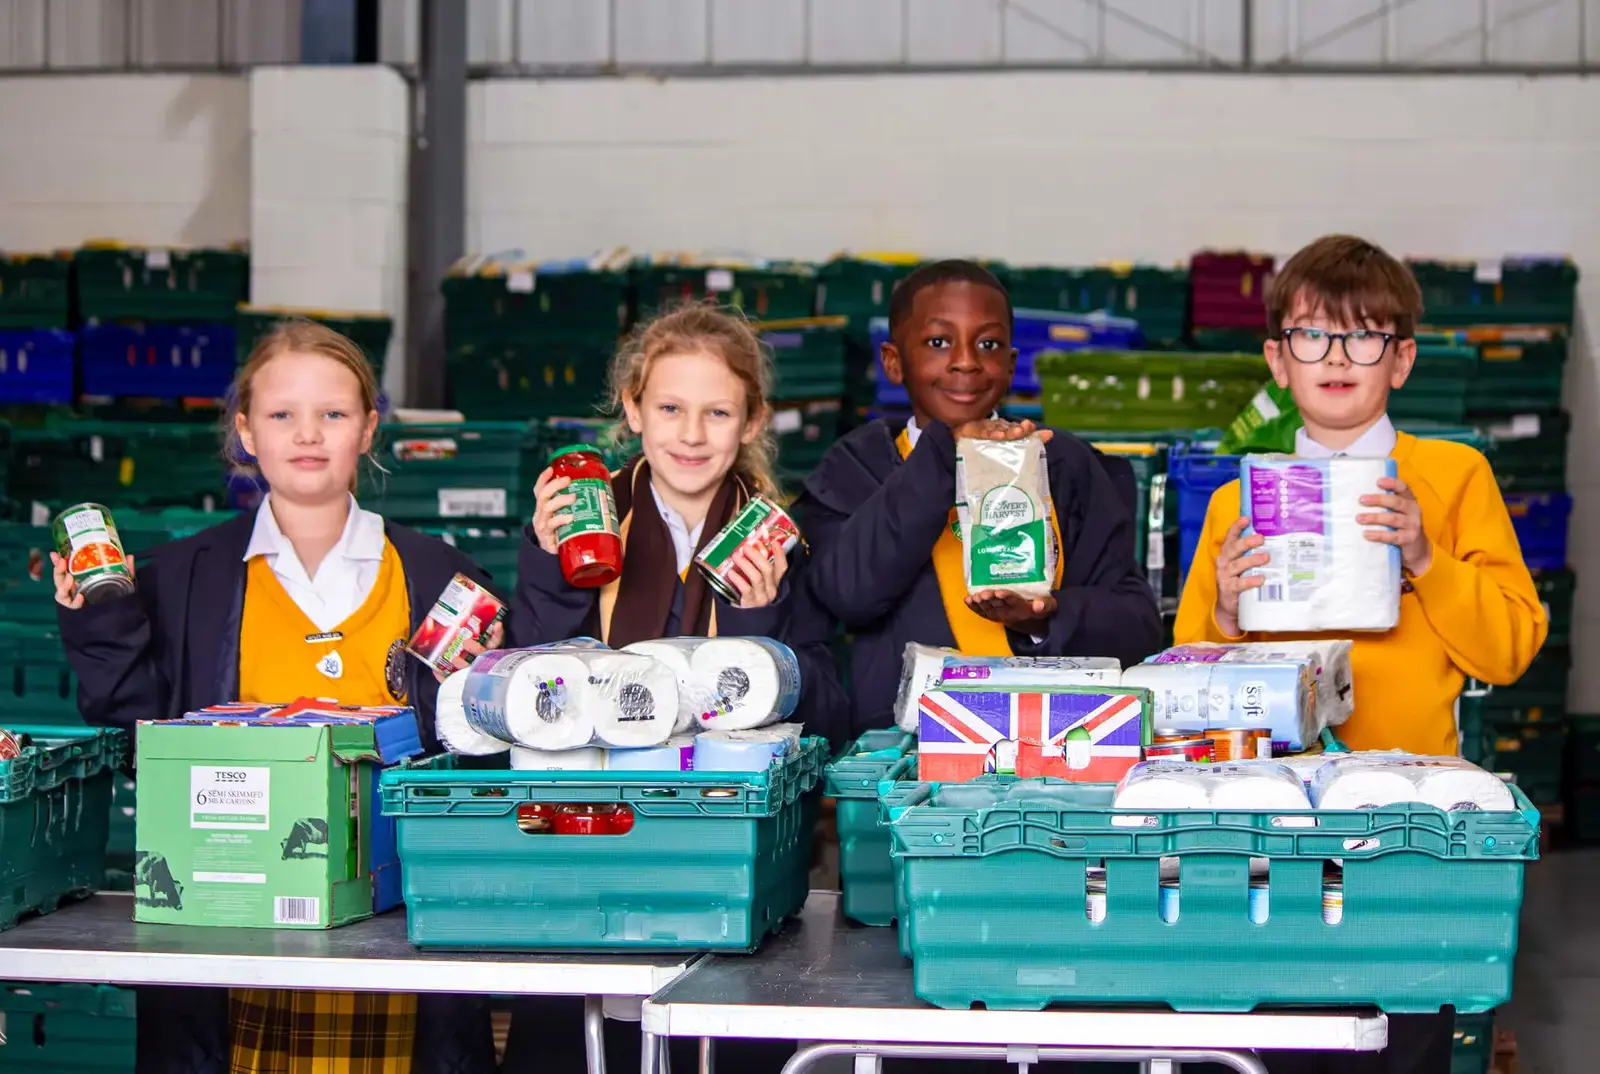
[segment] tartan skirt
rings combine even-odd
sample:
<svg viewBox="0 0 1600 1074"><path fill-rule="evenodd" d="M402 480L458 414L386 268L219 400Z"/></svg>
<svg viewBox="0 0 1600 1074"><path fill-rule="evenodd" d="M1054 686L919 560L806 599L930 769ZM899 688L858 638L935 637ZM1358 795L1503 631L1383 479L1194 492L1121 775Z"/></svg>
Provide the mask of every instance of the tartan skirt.
<svg viewBox="0 0 1600 1074"><path fill-rule="evenodd" d="M416 994L294 991L275 989L234 989L230 991L231 1074L411 1074L417 1023Z"/></svg>

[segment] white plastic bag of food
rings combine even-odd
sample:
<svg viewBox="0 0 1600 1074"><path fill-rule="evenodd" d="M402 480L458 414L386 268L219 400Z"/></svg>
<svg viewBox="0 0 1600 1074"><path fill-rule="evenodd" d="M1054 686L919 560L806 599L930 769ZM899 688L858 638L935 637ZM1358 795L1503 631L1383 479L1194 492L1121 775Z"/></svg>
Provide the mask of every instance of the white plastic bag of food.
<svg viewBox="0 0 1600 1074"><path fill-rule="evenodd" d="M956 492L968 592L1003 590L1031 599L1047 596L1053 590L1059 554L1051 521L1051 501L1044 443L1035 435L1015 440L1001 441L963 438L957 441Z"/></svg>

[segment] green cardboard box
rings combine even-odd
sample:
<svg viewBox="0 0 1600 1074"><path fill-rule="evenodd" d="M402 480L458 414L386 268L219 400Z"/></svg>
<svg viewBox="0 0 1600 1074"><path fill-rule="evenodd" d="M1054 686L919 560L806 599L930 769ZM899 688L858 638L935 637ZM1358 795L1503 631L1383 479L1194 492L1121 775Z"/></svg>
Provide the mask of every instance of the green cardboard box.
<svg viewBox="0 0 1600 1074"><path fill-rule="evenodd" d="M372 725L236 726L168 722L140 724L137 735L137 779L135 920L142 922L276 928L328 928L359 920L373 913L373 880L369 869L373 784L381 762Z"/></svg>

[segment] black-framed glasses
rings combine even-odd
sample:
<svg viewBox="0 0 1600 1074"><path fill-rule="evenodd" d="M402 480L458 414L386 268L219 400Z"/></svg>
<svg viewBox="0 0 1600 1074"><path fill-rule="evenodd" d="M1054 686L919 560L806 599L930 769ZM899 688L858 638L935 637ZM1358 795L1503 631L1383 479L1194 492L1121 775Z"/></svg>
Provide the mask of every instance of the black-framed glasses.
<svg viewBox="0 0 1600 1074"><path fill-rule="evenodd" d="M1367 366L1378 364L1383 358L1391 342L1398 338L1395 334L1363 329L1342 333L1337 333L1309 327L1294 327L1283 330L1283 336L1291 356L1303 364L1317 364L1328 356L1336 339L1341 345L1346 357L1353 365Z"/></svg>

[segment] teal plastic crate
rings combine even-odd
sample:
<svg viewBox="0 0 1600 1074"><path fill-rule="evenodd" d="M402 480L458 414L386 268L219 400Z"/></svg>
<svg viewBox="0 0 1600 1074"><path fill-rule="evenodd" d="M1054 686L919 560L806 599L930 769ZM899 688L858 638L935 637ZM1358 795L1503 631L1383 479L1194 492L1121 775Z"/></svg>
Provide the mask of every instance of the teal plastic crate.
<svg viewBox="0 0 1600 1074"><path fill-rule="evenodd" d="M662 773L455 770L446 763L429 770L386 770L382 779L383 813L395 817L403 872L409 938L418 947L517 950L650 950L751 951L802 907L807 895L812 836L819 810L818 786L827 757L826 740L808 737L798 750L759 773L708 772ZM629 834L582 836L522 832L518 823L519 806L537 803L627 803L636 816Z"/></svg>
<svg viewBox="0 0 1600 1074"><path fill-rule="evenodd" d="M6 722L0 726L32 737L34 743L17 758L0 762L0 931L13 927L24 913L50 913L66 900L85 896L99 888L105 877L105 858L115 769L123 762L127 738L122 730L57 727Z"/></svg>
<svg viewBox="0 0 1600 1074"><path fill-rule="evenodd" d="M1478 1014L1458 1015L1455 1022L1452 1052L1451 1074L1491 1074L1494 1046L1494 1011Z"/></svg>
<svg viewBox="0 0 1600 1074"><path fill-rule="evenodd" d="M843 911L850 918L864 925L885 926L893 922L895 915L894 885L887 827L881 823L878 795L879 782L885 779L915 779L915 736L893 729L868 732L830 762L825 771L825 795L835 798Z"/></svg>
<svg viewBox="0 0 1600 1074"><path fill-rule="evenodd" d="M134 1074L136 1053L136 1006L134 990L105 985L25 982L0 982L0 1070L10 1074Z"/></svg>
<svg viewBox="0 0 1600 1074"><path fill-rule="evenodd" d="M362 505L391 519L420 522L440 520L453 523L469 519L521 521L532 517L534 483L543 466L538 426L527 421L426 424L390 424L380 427L379 454L386 474L363 466L361 497Z"/></svg>
<svg viewBox="0 0 1600 1074"><path fill-rule="evenodd" d="M1448 1004L1467 1014L1490 1010L1510 997L1525 865L1538 857L1539 813L1514 787L1518 811L1449 814L1421 805L1351 812L1116 811L1112 785L1049 783L1056 801L980 808L942 807L938 783L901 784L885 794L894 858L907 912L900 920L902 946L912 954L916 995L945 1008L1038 1009L1055 1002L1162 1003L1181 1011L1249 1011L1263 1005L1373 1005L1391 1013L1433 1012ZM1267 918L1255 925L1250 912L1251 859L1264 859L1269 871ZM1161 912L1160 859L1178 857L1178 907L1169 924ZM1324 870L1342 861L1342 918L1332 925L1324 919ZM1104 868L1104 916L1090 921L1086 879L1090 868ZM1015 777L985 777L979 782L1009 791Z"/></svg>

